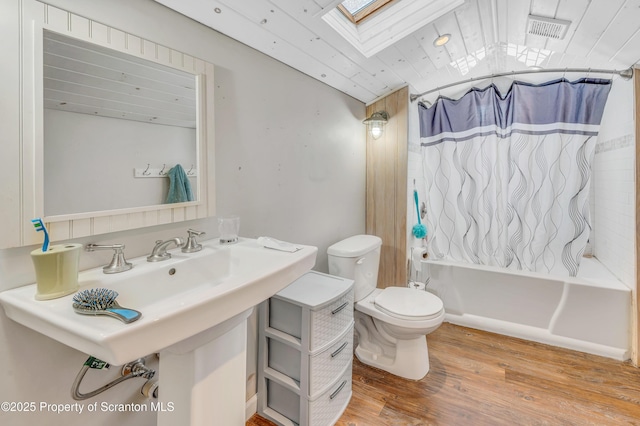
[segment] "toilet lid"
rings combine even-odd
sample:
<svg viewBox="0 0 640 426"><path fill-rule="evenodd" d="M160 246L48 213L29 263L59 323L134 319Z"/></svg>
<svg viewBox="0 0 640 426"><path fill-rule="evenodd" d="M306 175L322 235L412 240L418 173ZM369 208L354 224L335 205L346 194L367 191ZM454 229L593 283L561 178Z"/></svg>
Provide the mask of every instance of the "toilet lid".
<svg viewBox="0 0 640 426"><path fill-rule="evenodd" d="M443 308L443 301L430 292L401 287L388 287L376 296L374 303L379 310L391 316L402 319L413 320L424 320L439 315Z"/></svg>

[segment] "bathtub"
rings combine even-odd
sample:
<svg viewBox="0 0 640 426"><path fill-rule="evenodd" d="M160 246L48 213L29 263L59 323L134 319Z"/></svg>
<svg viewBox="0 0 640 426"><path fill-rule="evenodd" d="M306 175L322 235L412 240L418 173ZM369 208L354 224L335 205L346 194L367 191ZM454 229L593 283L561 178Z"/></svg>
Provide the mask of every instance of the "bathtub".
<svg viewBox="0 0 640 426"><path fill-rule="evenodd" d="M500 268L440 261L423 260L421 265L423 279L429 278L427 290L433 292L443 300L446 312L445 321L463 326L502 334L621 360L629 359L630 350L631 290L622 283L595 258L582 258L579 276L559 278L543 274L505 270Z"/></svg>

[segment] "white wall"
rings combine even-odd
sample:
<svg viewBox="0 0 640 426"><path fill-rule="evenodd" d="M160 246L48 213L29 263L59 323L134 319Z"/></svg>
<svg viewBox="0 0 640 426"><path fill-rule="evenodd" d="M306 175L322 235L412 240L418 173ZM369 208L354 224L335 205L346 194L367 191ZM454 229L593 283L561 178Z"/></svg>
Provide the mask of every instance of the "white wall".
<svg viewBox="0 0 640 426"><path fill-rule="evenodd" d="M615 80L606 105L594 157L592 181L592 199L593 226L591 242L595 256L624 283L631 288L635 288L635 152L634 96L633 80L625 81L618 77Z"/></svg>
<svg viewBox="0 0 640 426"><path fill-rule="evenodd" d="M93 0L87 3L68 0L50 0L51 4L198 57L215 64L216 186L218 214L236 213L241 216L241 236L270 235L280 239L319 246L319 254L315 269L327 272L326 248L335 241L350 235L364 232L365 184L365 133L361 122L365 117L365 105L266 56L169 10L150 0ZM30 401L49 403L73 403L69 391L76 374L87 356L13 322L0 310L0 401ZM3 37L0 54L5 62L0 70L0 84L3 138L0 144L0 172L6 191L0 192L1 203L18 203L17 139L20 127L19 106L20 81L19 54L19 1L0 3L0 33ZM39 424L56 425L113 424L138 426L155 424L154 413L74 413L58 414L39 410L34 413L0 413L0 424L16 426ZM185 235L188 227L205 230L209 239L218 235L214 218L175 225L168 225L105 235L74 242L125 243L128 258L148 254L155 240ZM35 246L0 251L0 291L35 282L35 278L29 255ZM90 400L116 403L140 401L139 390L143 380L132 379ZM108 263L111 254L104 252L82 254L81 270ZM254 375L256 368L256 326L253 318L250 322L248 374ZM117 375L117 368L106 372L93 371L84 391ZM247 384L248 396L256 391L253 375Z"/></svg>

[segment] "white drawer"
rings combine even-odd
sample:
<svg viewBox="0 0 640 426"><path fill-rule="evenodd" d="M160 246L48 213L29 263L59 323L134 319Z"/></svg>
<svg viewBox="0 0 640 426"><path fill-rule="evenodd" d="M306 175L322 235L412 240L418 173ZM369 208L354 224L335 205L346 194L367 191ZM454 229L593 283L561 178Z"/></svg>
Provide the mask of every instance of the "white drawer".
<svg viewBox="0 0 640 426"><path fill-rule="evenodd" d="M325 350L310 357L309 376L309 397L313 397L322 392L337 378L352 361L353 355L353 321L352 324L336 341L336 342Z"/></svg>
<svg viewBox="0 0 640 426"><path fill-rule="evenodd" d="M320 349L324 346L332 341L338 336L344 333L346 329L353 325L353 311L354 307L353 300L353 292L351 291L327 306L316 311L311 311L310 316L310 332L309 351L313 352Z"/></svg>
<svg viewBox="0 0 640 426"><path fill-rule="evenodd" d="M304 404L306 400L300 397L292 391L274 380L266 379L267 399L267 408L271 409L282 415L296 424L300 424L300 408L301 400Z"/></svg>
<svg viewBox="0 0 640 426"><path fill-rule="evenodd" d="M302 337L302 325L303 311L302 307L288 301L272 298L269 301L269 309L268 326L299 339Z"/></svg>
<svg viewBox="0 0 640 426"><path fill-rule="evenodd" d="M306 396L313 397L323 392L344 370L351 361L353 356L353 321L351 326L329 346L320 352L309 356L308 377L309 381L307 391L304 392ZM300 383L303 374L301 360L303 356L298 349L272 338L267 338L268 352L268 367L285 375Z"/></svg>
<svg viewBox="0 0 640 426"><path fill-rule="evenodd" d="M302 373L301 368L302 356L303 356L299 350L273 338L267 338L267 365L268 367L285 375L298 382L300 382Z"/></svg>
<svg viewBox="0 0 640 426"><path fill-rule="evenodd" d="M316 399L309 402L308 411L309 426L323 426L335 424L346 408L351 398L352 392L351 363L349 367L329 389Z"/></svg>
<svg viewBox="0 0 640 426"><path fill-rule="evenodd" d="M350 363L340 376L330 385L326 391L314 399L302 397L274 380L267 379L267 408L273 410L296 424L312 426L326 426L335 424L346 408L350 400L352 392L351 369Z"/></svg>

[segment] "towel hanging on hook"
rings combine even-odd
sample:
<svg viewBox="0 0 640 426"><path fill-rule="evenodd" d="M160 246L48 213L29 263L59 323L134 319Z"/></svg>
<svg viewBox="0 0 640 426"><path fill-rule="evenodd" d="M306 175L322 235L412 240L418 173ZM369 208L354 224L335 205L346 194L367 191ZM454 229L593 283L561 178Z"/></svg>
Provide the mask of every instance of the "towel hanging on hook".
<svg viewBox="0 0 640 426"><path fill-rule="evenodd" d="M168 173L170 180L170 184L166 202L169 203L178 203L192 201L194 200L189 179L185 171L181 165L179 164L170 169Z"/></svg>

